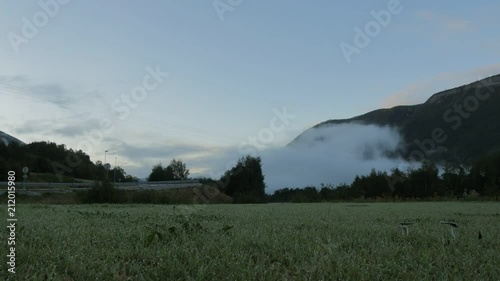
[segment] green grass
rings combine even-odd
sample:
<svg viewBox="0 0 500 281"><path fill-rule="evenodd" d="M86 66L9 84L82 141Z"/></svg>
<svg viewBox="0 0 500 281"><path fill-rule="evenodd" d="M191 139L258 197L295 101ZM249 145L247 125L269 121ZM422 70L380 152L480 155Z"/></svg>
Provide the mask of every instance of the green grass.
<svg viewBox="0 0 500 281"><path fill-rule="evenodd" d="M6 271L6 252L0 265L0 279L25 280L338 280L496 280L500 274L500 207L498 203L431 202L425 203L355 203L175 206L161 205L18 205L17 254L17 274L11 277ZM438 223L443 220L458 222L457 240L452 241L449 227ZM410 227L408 236L402 234L397 224L404 221L416 222ZM1 239L5 242L7 232L3 230ZM483 239L478 239L479 230Z"/></svg>

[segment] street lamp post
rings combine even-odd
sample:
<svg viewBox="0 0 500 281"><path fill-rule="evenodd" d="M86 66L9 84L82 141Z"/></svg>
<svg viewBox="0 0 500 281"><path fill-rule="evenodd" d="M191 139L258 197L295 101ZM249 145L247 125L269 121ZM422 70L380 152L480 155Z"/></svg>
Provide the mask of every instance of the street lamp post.
<svg viewBox="0 0 500 281"><path fill-rule="evenodd" d="M105 161L104 165L106 173L106 181L108 178L108 173L107 164L106 155L108 151L109 150L105 150Z"/></svg>
<svg viewBox="0 0 500 281"><path fill-rule="evenodd" d="M117 157L115 157L115 163L114 170L113 181L114 185L116 181L116 170L117 168L116 163Z"/></svg>

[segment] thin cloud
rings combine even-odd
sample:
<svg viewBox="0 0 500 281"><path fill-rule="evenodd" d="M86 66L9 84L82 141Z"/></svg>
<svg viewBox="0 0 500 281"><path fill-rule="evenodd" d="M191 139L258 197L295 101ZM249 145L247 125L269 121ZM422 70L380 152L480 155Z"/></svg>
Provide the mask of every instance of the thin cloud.
<svg viewBox="0 0 500 281"><path fill-rule="evenodd" d="M82 120L70 122L69 124L62 125L58 127L51 130L51 133L66 137L78 137L83 136L89 131L95 128L99 128L99 121L95 119L91 119L87 120Z"/></svg>
<svg viewBox="0 0 500 281"><path fill-rule="evenodd" d="M106 146L109 151L109 155L116 155L119 159L119 164L127 170L127 172L134 174L140 177L145 177L150 173L153 166L159 163L166 165L174 158L182 160L191 171L191 176L208 176L216 178L220 176L226 169L222 169L222 163L226 163L230 159L233 154L227 153L233 149L225 148L209 147L201 145L189 144L181 144L177 142L165 143L133 144L122 140L112 139L106 142ZM231 164L235 163L235 161L231 161ZM218 173L214 173L215 169Z"/></svg>
<svg viewBox="0 0 500 281"><path fill-rule="evenodd" d="M205 151L207 149L202 146L190 145L168 144L151 144L146 146L129 144L125 142L121 141L115 140L115 143L119 144L119 148L114 150L118 153L131 159L139 159L144 158L163 159L164 164L173 158L177 158L181 157L186 154Z"/></svg>
<svg viewBox="0 0 500 281"><path fill-rule="evenodd" d="M15 129L16 134L31 134L35 133L39 135L51 137L55 135L71 138L84 136L87 132L99 127L99 121L95 119L90 119L86 118L85 114L75 114L77 115L67 116L64 118L40 119L28 120Z"/></svg>
<svg viewBox="0 0 500 281"><path fill-rule="evenodd" d="M496 64L488 66L460 72L454 72L446 73L417 82L410 84L403 89L395 93L391 94L383 100L382 107L389 108L400 105L412 105L422 103L424 102L434 94L442 91L471 83L500 73L500 64Z"/></svg>
<svg viewBox="0 0 500 281"><path fill-rule="evenodd" d="M448 15L437 14L431 11L419 11L415 13L419 19L427 22L437 28L435 30L448 33L453 32L467 32L472 30L472 23L466 19L448 16Z"/></svg>
<svg viewBox="0 0 500 281"><path fill-rule="evenodd" d="M63 109L70 109L71 105L77 101L62 85L51 83L37 83L24 76L19 75L15 76L4 76L0 76L0 86L6 93L18 96L26 96L35 99L35 100L51 104Z"/></svg>
<svg viewBox="0 0 500 281"><path fill-rule="evenodd" d="M447 30L461 32L466 32L471 30L471 22L463 19L444 18L442 22L443 27Z"/></svg>
<svg viewBox="0 0 500 281"><path fill-rule="evenodd" d="M425 20L429 21L433 19L434 15L433 12L429 11L417 11L416 14L418 17L424 20Z"/></svg>

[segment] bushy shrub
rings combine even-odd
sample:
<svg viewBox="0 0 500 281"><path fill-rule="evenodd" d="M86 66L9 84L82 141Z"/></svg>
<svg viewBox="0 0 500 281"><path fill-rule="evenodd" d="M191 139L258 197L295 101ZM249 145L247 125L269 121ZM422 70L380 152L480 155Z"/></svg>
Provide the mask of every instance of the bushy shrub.
<svg viewBox="0 0 500 281"><path fill-rule="evenodd" d="M115 188L111 182L95 182L93 187L89 190L85 199L85 203L118 203L119 192Z"/></svg>

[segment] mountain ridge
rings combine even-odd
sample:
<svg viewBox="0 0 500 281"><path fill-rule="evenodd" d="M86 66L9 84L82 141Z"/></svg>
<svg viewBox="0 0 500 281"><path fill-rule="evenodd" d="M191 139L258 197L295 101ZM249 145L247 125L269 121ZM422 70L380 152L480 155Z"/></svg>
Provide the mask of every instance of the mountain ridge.
<svg viewBox="0 0 500 281"><path fill-rule="evenodd" d="M389 126L397 128L403 137L403 143L399 155L408 159L413 151L421 149L417 143L432 137L433 130L440 129L446 133L447 139L443 150L437 152L423 151L427 158L457 162L472 162L487 154L493 153L500 150L500 123L495 121L500 120L500 75L495 75L472 83L436 93L423 103L414 105L401 105L390 108L377 109L358 116L346 119L333 119L322 122L303 132L287 145L292 146L300 142L304 135L309 133L316 129L341 124L358 123L368 125ZM316 140L321 142L321 136Z"/></svg>
<svg viewBox="0 0 500 281"><path fill-rule="evenodd" d="M25 144L25 143L15 137L12 136L2 131L0 131L0 143L2 143L6 145L8 145L11 143Z"/></svg>

